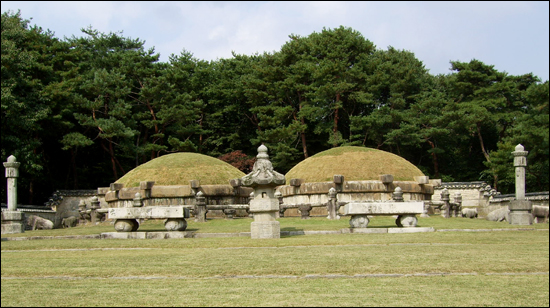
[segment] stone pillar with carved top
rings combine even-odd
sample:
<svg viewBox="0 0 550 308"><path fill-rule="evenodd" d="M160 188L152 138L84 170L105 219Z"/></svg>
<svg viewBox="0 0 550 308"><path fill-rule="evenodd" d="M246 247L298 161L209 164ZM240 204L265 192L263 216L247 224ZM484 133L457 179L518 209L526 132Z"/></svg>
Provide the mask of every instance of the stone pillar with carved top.
<svg viewBox="0 0 550 308"><path fill-rule="evenodd" d="M329 201L327 203L327 208L328 214L327 218L330 219L340 219L340 217L338 214L338 208L337 201L338 203L337 196L337 192L335 188L331 186L328 193L328 197Z"/></svg>
<svg viewBox="0 0 550 308"><path fill-rule="evenodd" d="M447 188L444 188L442 192L441 193L441 200L443 203L443 205L441 207L441 216L445 218L450 218L451 205L450 204L450 194Z"/></svg>
<svg viewBox="0 0 550 308"><path fill-rule="evenodd" d="M258 149L258 154L252 172L241 178L242 185L246 187L253 187L254 198L250 201L249 210L255 220L251 224L251 238L255 239L266 238L280 238L280 223L275 219L279 210L279 201L275 195L275 187L286 183L285 176L273 170L272 164L267 153L268 149L263 143Z"/></svg>
<svg viewBox="0 0 550 308"><path fill-rule="evenodd" d="M195 198L195 204L194 211L195 221L198 222L207 222L207 220L206 216L208 211L207 208L206 203L206 199L203 192L200 191L196 193Z"/></svg>
<svg viewBox="0 0 550 308"><path fill-rule="evenodd" d="M1 212L2 217L1 226L1 234L24 233L24 213L17 211L17 178L19 175L18 169L21 162L17 162L15 156L10 155L5 163L3 163L5 168L5 175L7 179L7 210Z"/></svg>
<svg viewBox="0 0 550 308"><path fill-rule="evenodd" d="M100 202L97 196L93 196L90 201L91 217L91 221L93 224L97 224L103 220L105 216L105 213L99 210L101 209Z"/></svg>
<svg viewBox="0 0 550 308"><path fill-rule="evenodd" d="M510 153L514 156L514 164L516 177L515 181L516 187L516 199L511 201L509 205L510 215L510 224L519 225L530 225L533 223L532 210L532 205L531 201L525 199L525 167L527 166L527 162L526 158L528 153L520 143L515 147L515 151Z"/></svg>

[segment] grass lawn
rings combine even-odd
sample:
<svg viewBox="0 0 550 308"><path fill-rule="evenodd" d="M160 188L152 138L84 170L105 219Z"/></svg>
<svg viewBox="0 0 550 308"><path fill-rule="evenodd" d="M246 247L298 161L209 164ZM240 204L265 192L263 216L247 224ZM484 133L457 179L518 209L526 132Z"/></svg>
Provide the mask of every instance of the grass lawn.
<svg viewBox="0 0 550 308"><path fill-rule="evenodd" d="M548 224L535 224L531 226L516 226L477 219L454 218L448 219L434 216L429 218L419 218L419 226L440 229L510 229L506 231L464 232L455 231L399 234L337 234L284 236L279 239L251 239L247 237L175 239L154 240L58 239L1 242L1 306L308 306L549 306L549 243ZM196 223L190 219L187 230L207 233L230 232L250 232L251 218L229 219L212 219L205 223ZM349 227L347 218L332 221L319 217L306 220L295 218L280 218L281 230L338 230ZM29 231L8 236L81 235L115 231L110 223L94 226L83 226L67 229ZM368 227L395 227L394 219L390 217L374 217ZM163 231L162 221L145 221L138 231Z"/></svg>
<svg viewBox="0 0 550 308"><path fill-rule="evenodd" d="M432 227L437 230L452 229L548 229L550 225L541 223L528 226L524 226L512 225L506 222L494 222L483 219L452 218L446 219L438 215L436 215L426 218L418 217L418 227ZM299 217L285 217L279 219L281 231L299 231L340 230L344 228L349 228L349 218L343 217L338 220L329 220L324 217L313 217L310 219L302 219ZM224 219L221 218L209 219L207 223L202 223L196 222L192 219L187 219L188 225L186 231L191 231L199 233L227 233L250 232L250 223L254 220L251 218L246 218ZM90 235L115 231L112 222L104 222L94 226L88 225L80 225L74 228L45 230L26 231L23 233L2 235L2 237L58 236L81 235ZM370 219L368 228L396 228L395 218L388 216L375 216ZM141 224L138 231L166 231L163 224L163 220L149 220Z"/></svg>

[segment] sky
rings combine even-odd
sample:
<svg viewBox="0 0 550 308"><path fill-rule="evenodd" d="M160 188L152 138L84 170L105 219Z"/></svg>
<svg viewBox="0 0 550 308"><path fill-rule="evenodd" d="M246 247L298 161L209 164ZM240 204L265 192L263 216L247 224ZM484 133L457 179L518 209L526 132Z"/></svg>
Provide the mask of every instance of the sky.
<svg viewBox="0 0 550 308"><path fill-rule="evenodd" d="M387 50L389 46L414 53L432 75L452 73L450 61L470 62L474 58L498 70L513 75L532 73L543 81L549 80L549 1L475 1L471 2L453 1L406 1L402 2L386 1L212 1L1 1L1 12L21 10L21 18L31 20L30 24L51 30L58 39L84 36L80 29L90 27L105 33L122 31L123 37L145 41L145 49L154 48L155 52L160 54L160 62L167 62L171 54L179 55L183 50L192 53L195 58L209 61L225 58L232 58L232 53L249 55L278 52L292 34L306 37L312 33L343 26L355 30L381 50Z"/></svg>

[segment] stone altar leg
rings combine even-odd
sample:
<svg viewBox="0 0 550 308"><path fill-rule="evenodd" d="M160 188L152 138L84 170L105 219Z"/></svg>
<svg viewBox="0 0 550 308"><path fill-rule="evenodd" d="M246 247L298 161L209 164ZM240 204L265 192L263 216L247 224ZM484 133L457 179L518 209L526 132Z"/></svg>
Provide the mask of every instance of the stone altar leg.
<svg viewBox="0 0 550 308"><path fill-rule="evenodd" d="M170 218L165 221L165 229L168 231L184 231L187 227L187 223L185 219L182 219Z"/></svg>
<svg viewBox="0 0 550 308"><path fill-rule="evenodd" d="M350 227L353 228L367 228L369 221L369 217L368 219L367 215L353 215L350 219Z"/></svg>
<svg viewBox="0 0 550 308"><path fill-rule="evenodd" d="M133 219L117 219L115 222L114 227L117 232L132 232L136 231L139 227L139 223L137 220Z"/></svg>
<svg viewBox="0 0 550 308"><path fill-rule="evenodd" d="M417 225L418 220L415 215L399 215L396 220L396 223L398 227L416 227Z"/></svg>

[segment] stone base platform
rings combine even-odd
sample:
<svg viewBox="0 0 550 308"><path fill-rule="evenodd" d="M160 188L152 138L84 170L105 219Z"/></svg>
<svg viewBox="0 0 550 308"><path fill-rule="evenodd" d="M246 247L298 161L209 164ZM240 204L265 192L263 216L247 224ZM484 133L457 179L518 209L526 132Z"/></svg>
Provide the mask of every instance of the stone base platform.
<svg viewBox="0 0 550 308"><path fill-rule="evenodd" d="M527 200L514 200L509 203L510 216L509 214L510 219L509 223L515 225L533 225L532 206L532 202Z"/></svg>
<svg viewBox="0 0 550 308"><path fill-rule="evenodd" d="M195 237L195 232L181 231L152 231L150 232L111 232L101 233L101 238L104 239L166 239L179 238L177 239L186 238L191 238Z"/></svg>
<svg viewBox="0 0 550 308"><path fill-rule="evenodd" d="M280 221L255 221L251 223L251 239L273 239L280 238Z"/></svg>
<svg viewBox="0 0 550 308"><path fill-rule="evenodd" d="M111 232L101 233L100 238L105 239L146 239L197 238L207 238L216 237L220 238L233 237L251 237L251 232L227 233L198 233L190 231L152 231L148 232ZM396 227L397 228L345 228L340 230L328 231L280 231L281 236L309 235L320 234L361 234L400 233L434 232L436 231L433 227L428 227L400 228Z"/></svg>
<svg viewBox="0 0 550 308"><path fill-rule="evenodd" d="M24 220L25 216L24 213L17 211L1 211L1 234L8 234L23 233L25 230L25 224Z"/></svg>
<svg viewBox="0 0 550 308"><path fill-rule="evenodd" d="M129 238L150 239L190 238L229 237L251 237L250 232L228 233L197 233L188 231L182 232L133 232L144 234L130 235L132 233L110 232L92 235L53 236L8 237L2 237L0 241L11 241L51 239L125 239ZM358 228L347 228L339 230L315 231L281 231L281 236L309 235L322 234L344 234L355 233L359 234L394 233L435 232L486 232L509 231L537 231L548 232L548 229L522 228L483 229L441 229L435 230L432 228L419 228L370 228L363 230L351 231Z"/></svg>
<svg viewBox="0 0 550 308"><path fill-rule="evenodd" d="M414 227L406 228L397 227L393 228L346 228L341 230L342 234L348 233L359 234L365 234L386 233L390 233L394 234L399 233L408 233L431 232L435 232L435 229L432 227Z"/></svg>

